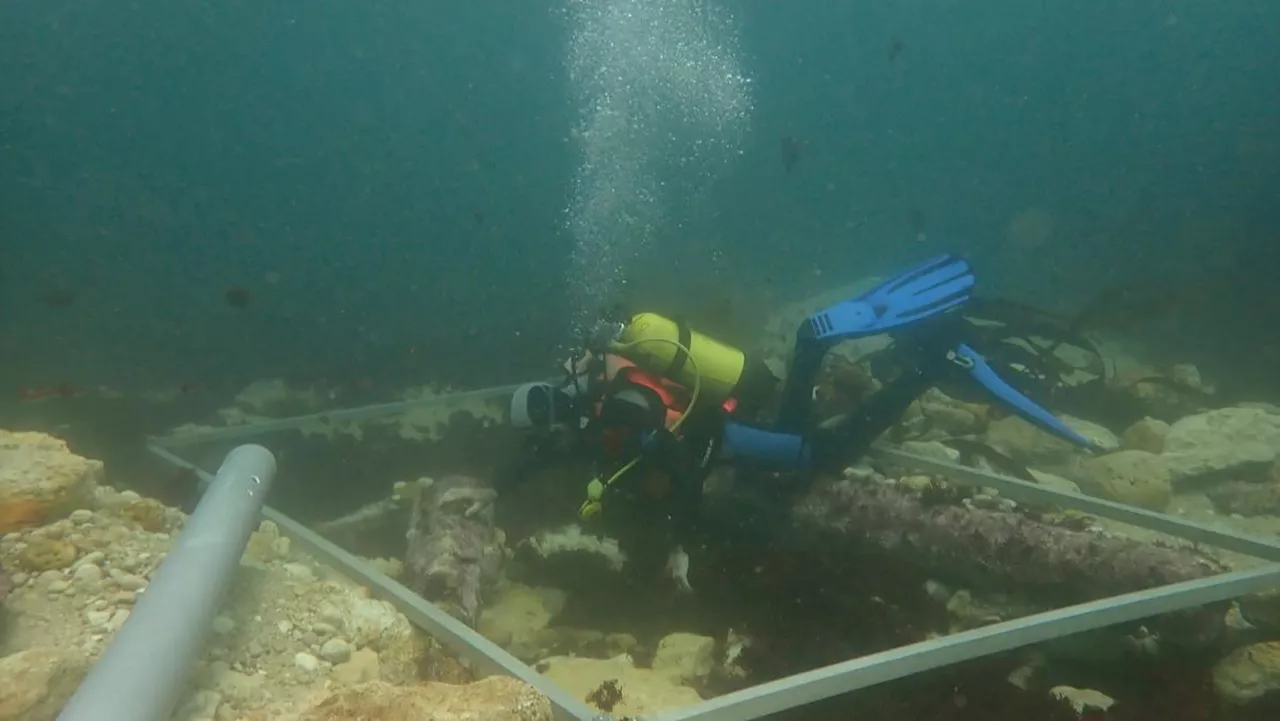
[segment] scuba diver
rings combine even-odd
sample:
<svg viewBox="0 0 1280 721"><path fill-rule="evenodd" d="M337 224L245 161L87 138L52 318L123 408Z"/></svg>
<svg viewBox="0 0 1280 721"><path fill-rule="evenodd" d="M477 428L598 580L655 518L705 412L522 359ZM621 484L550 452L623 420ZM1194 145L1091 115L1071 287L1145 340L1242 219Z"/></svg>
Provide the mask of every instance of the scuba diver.
<svg viewBox="0 0 1280 721"><path fill-rule="evenodd" d="M613 536L626 543L614 520L639 531L638 547L656 548L655 532L664 535L668 572L682 590L689 590L687 552L697 535L704 480L717 462L778 472L810 471L837 472L863 454L929 388L963 379L975 383L1024 420L1084 448L1093 444L1005 382L963 338L967 326L956 311L969 300L976 280L966 260L945 254L882 283L866 293L808 316L796 332L791 365L771 425L758 422L774 398L778 380L764 363L677 322L650 312L602 322L577 356L566 361L564 382L525 383L512 396L509 416L514 426L529 429L527 456L520 459L520 469L575 453L592 461L597 476L588 484L579 515L585 520L605 519ZM890 333L901 373L849 414L818 425L810 418L815 382L825 356L839 341ZM510 474L498 479L499 490L517 480ZM778 480L781 495L798 490Z"/></svg>

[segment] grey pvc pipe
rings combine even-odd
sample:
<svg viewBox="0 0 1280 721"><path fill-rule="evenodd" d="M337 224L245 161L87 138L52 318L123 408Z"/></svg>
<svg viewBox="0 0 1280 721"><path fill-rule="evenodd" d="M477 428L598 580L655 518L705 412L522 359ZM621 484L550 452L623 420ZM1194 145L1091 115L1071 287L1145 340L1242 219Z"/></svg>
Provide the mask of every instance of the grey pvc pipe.
<svg viewBox="0 0 1280 721"><path fill-rule="evenodd" d="M134 610L58 717L59 721L168 721L183 691L190 669L202 649L205 638L253 530L257 527L263 502L276 473L276 460L268 450L258 445L242 445L229 452L215 478L135 606Z"/></svg>

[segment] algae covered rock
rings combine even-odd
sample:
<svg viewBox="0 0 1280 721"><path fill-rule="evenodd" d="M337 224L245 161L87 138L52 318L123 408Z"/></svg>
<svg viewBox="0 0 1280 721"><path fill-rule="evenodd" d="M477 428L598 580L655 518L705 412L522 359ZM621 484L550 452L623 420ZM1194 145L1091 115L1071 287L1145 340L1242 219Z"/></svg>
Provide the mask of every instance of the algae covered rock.
<svg viewBox="0 0 1280 721"><path fill-rule="evenodd" d="M1248 645L1237 649L1219 661L1213 669L1213 679L1215 691L1220 699L1233 704L1244 704L1280 690L1280 640Z"/></svg>
<svg viewBox="0 0 1280 721"><path fill-rule="evenodd" d="M72 453L62 440L38 432L13 432L0 430L0 535L29 527L41 525L65 516L77 509L90 507L94 500L94 492L103 475L102 461L87 459Z"/></svg>
<svg viewBox="0 0 1280 721"><path fill-rule="evenodd" d="M1280 416L1259 408L1231 407L1188 416L1173 423L1165 439L1163 456L1175 485L1191 483L1207 477L1228 474L1238 476L1256 467L1259 477L1264 476L1268 467L1275 462L1280 454Z"/></svg>
<svg viewBox="0 0 1280 721"><path fill-rule="evenodd" d="M1124 450L1089 459L1081 467L1077 482L1084 492L1109 500L1158 511L1163 511L1171 501L1172 495L1169 471L1163 462L1161 456L1141 450Z"/></svg>
<svg viewBox="0 0 1280 721"><path fill-rule="evenodd" d="M1140 450L1152 453L1160 453L1164 450L1166 438L1171 429L1170 424L1160 420L1148 417L1136 422L1124 431L1121 437L1121 447L1127 450Z"/></svg>
<svg viewBox="0 0 1280 721"><path fill-rule="evenodd" d="M0 721L42 721L54 719L87 674L88 660L70 650L37 646L0 658Z"/></svg>

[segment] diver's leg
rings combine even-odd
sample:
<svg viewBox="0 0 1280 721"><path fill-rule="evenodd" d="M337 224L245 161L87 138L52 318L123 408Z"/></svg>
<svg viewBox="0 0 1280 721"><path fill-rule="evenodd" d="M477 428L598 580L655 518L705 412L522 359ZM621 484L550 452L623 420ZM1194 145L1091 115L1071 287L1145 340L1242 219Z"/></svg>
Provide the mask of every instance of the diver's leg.
<svg viewBox="0 0 1280 721"><path fill-rule="evenodd" d="M816 431L810 443L813 466L820 469L834 471L864 455L874 441L901 419L909 405L956 369L947 352L956 345L963 329L963 320L957 315L948 315L921 324L908 335L896 339L892 353L895 366L901 370L899 375L849 413L833 428Z"/></svg>
<svg viewBox="0 0 1280 721"><path fill-rule="evenodd" d="M833 341L879 334L937 316L969 301L976 280L969 265L964 259L951 255L942 255L886 281L860 296L837 304L813 314L805 321L811 326L810 333L818 341Z"/></svg>
<svg viewBox="0 0 1280 721"><path fill-rule="evenodd" d="M843 340L879 334L937 318L968 301L976 280L966 260L956 256L942 255L884 282L860 296L815 313L804 320L797 331L792 362L784 389L776 425L781 432L801 432L806 428L812 400L814 382L826 353L837 343Z"/></svg>
<svg viewBox="0 0 1280 721"><path fill-rule="evenodd" d="M815 380L827 352L833 344L814 339L810 323L806 319L797 331L792 360L783 389L775 427L779 432L802 433L808 425L813 398Z"/></svg>

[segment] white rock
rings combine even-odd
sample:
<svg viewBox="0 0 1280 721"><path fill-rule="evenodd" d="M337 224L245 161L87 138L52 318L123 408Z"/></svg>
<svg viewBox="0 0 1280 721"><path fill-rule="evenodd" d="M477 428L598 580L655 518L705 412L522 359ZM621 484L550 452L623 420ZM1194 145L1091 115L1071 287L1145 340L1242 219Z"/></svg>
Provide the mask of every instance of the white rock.
<svg viewBox="0 0 1280 721"><path fill-rule="evenodd" d="M295 655L294 659L295 667L301 671L308 673L315 673L319 668L319 659L312 655L305 652L300 652Z"/></svg>
<svg viewBox="0 0 1280 721"><path fill-rule="evenodd" d="M93 626L98 626L106 624L111 618L112 612L103 610L91 610L86 612L85 617L87 622Z"/></svg>
<svg viewBox="0 0 1280 721"><path fill-rule="evenodd" d="M231 633L235 628L235 623L231 618L222 615L215 617L212 623L212 629L214 633L220 636L225 636Z"/></svg>
<svg viewBox="0 0 1280 721"><path fill-rule="evenodd" d="M69 519L73 524L81 525L90 522L93 517L92 511L85 509L78 509L69 513Z"/></svg>
<svg viewBox="0 0 1280 721"><path fill-rule="evenodd" d="M315 579L315 575L311 567L300 563L288 563L283 565L284 570L292 579L302 581L311 581Z"/></svg>

